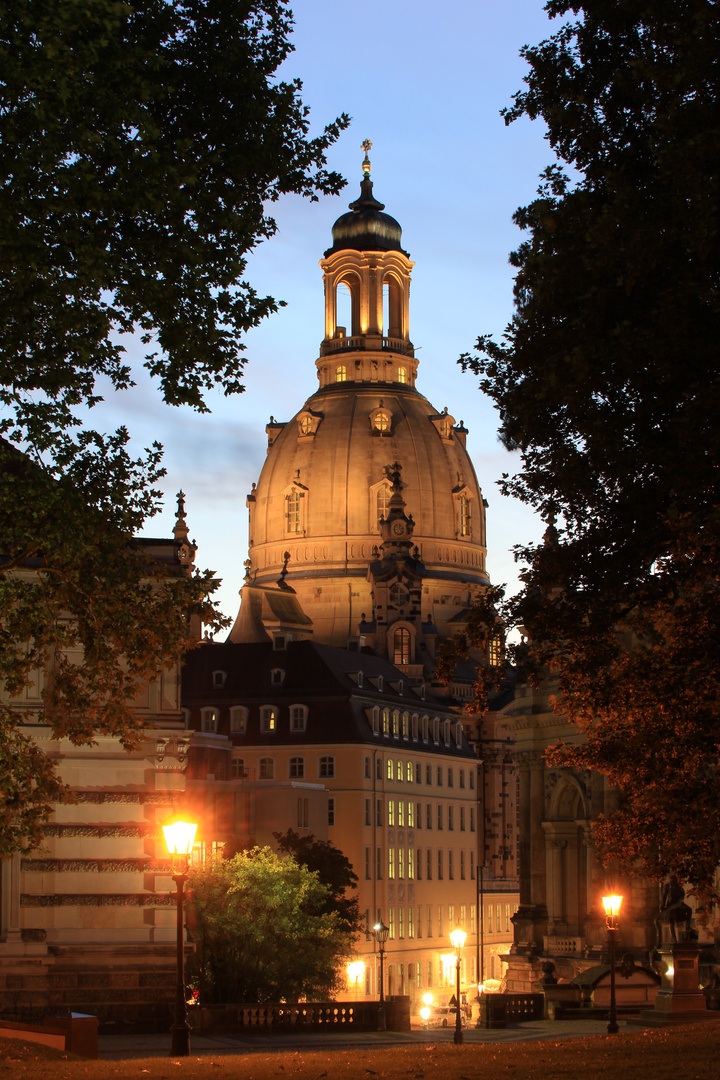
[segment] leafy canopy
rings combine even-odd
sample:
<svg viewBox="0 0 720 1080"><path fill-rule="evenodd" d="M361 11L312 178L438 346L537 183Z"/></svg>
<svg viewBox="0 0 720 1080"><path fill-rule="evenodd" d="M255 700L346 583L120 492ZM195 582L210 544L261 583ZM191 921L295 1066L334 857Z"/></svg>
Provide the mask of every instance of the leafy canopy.
<svg viewBox="0 0 720 1080"><path fill-rule="evenodd" d="M544 43L523 50L531 70L505 119L542 118L558 162L546 169L537 198L515 215L526 237L510 260L516 268L515 313L501 343L481 336L476 355L461 358L499 408L502 441L521 455L521 470L503 479L502 489L533 506L552 524L544 545L518 552L526 562L525 587L514 612L530 633L536 662L549 664L560 685L559 708L589 735L587 747L559 751L554 760L599 769L622 787L626 806L595 830L605 856L657 878L671 872L709 888L720 857L720 806L717 769L720 744L720 688L715 658L720 634L717 596L720 373L717 362L720 267L720 67L720 15L712 0L550 0L548 15L579 14ZM688 812L688 791L702 812Z"/></svg>
<svg viewBox="0 0 720 1080"><path fill-rule="evenodd" d="M220 862L211 869L192 870L190 877L191 905L188 920L191 937L196 946L195 964L201 1003L254 1003L326 999L336 988L340 967L351 951L353 937L337 913L322 910L330 894L317 875L288 855L277 855L268 847L252 849Z"/></svg>
<svg viewBox="0 0 720 1080"><path fill-rule="evenodd" d="M298 863L317 875L327 891L327 897L320 910L328 913L335 912L339 917L342 925L349 933L357 933L361 927L357 895L351 895L355 892L358 879L349 860L340 849L328 841L320 841L312 834L302 835L289 828L286 833L272 832L280 852L290 854Z"/></svg>
<svg viewBox="0 0 720 1080"><path fill-rule="evenodd" d="M246 254L276 230L267 207L286 192L309 196L337 192L344 181L326 168L325 152L348 121L343 115L312 139L299 81L283 83L273 73L290 52L291 16L285 0L93 0L88 1L5 0L0 28L0 431L7 441L0 443L0 678L5 682L0 717L0 855L41 839L43 817L63 789L43 755L32 752L19 729L26 720L47 722L51 734L86 743L96 730L116 735L129 747L139 735L131 700L187 647L190 615L216 628L224 623L209 601L215 585L207 574L181 574L176 561L149 560L129 540L159 508L162 448L157 444L134 458L125 427L110 435L82 426L79 412L96 406L103 390L121 391L133 383L123 342L138 333L146 347L145 363L166 403L206 410L206 391L220 387L227 395L242 390L242 334L278 307L273 297L260 297L244 278Z"/></svg>

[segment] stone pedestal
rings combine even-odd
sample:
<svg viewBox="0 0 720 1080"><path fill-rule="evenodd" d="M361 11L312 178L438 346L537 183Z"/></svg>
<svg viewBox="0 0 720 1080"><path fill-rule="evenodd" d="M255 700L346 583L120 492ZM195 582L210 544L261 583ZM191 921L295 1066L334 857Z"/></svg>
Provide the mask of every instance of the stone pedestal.
<svg viewBox="0 0 720 1080"><path fill-rule="evenodd" d="M696 943L672 943L661 946L659 952L666 968L663 974L663 984L656 997L654 1009L643 1011L637 1020L627 1020L643 1026L658 1026L720 1019L718 1014L707 1011L705 997L699 986L699 972L698 968L700 949ZM671 968L674 974L669 974Z"/></svg>

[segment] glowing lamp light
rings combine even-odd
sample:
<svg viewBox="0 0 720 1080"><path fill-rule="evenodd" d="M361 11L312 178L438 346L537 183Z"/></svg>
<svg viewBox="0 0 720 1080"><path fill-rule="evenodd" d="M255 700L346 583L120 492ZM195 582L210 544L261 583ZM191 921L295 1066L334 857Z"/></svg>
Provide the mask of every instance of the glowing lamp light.
<svg viewBox="0 0 720 1080"><path fill-rule="evenodd" d="M423 1022L427 1023L428 1020L431 1014L431 1009L427 1005L420 1009L420 1015Z"/></svg>
<svg viewBox="0 0 720 1080"><path fill-rule="evenodd" d="M357 961L348 963L346 968L349 982L356 985L360 983L364 977L365 965L363 961Z"/></svg>
<svg viewBox="0 0 720 1080"><path fill-rule="evenodd" d="M163 830L168 851L172 855L182 855L191 856L198 824L184 821L176 821L163 826Z"/></svg>
<svg viewBox="0 0 720 1080"><path fill-rule="evenodd" d="M619 913L623 899L623 895L611 895L603 896L602 901L606 916L609 918L615 918Z"/></svg>
<svg viewBox="0 0 720 1080"><path fill-rule="evenodd" d="M464 947L467 935L466 931L458 927L451 932L450 937L451 942L454 948L459 951Z"/></svg>
<svg viewBox="0 0 720 1080"><path fill-rule="evenodd" d="M425 1006L430 1006L433 1004L434 998L432 993L425 993L422 1000Z"/></svg>

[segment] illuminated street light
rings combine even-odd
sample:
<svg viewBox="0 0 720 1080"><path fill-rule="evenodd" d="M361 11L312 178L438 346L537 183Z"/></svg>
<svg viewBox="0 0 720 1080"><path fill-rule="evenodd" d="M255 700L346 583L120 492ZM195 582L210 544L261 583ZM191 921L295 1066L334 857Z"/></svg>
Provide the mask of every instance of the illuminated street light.
<svg viewBox="0 0 720 1080"><path fill-rule="evenodd" d="M177 888L177 981L174 1024L171 1029L172 1040L171 1053L173 1057L189 1056L189 1029L184 974L184 923L183 912L184 888L198 824L182 821L176 821L163 826L163 830L168 851L172 858L172 876Z"/></svg>
<svg viewBox="0 0 720 1080"><path fill-rule="evenodd" d="M465 942L467 936L465 930L457 927L450 933L450 940L456 952L456 1022L454 1038L455 1045L463 1045L463 1037L461 1017L460 972L461 959L460 954Z"/></svg>
<svg viewBox="0 0 720 1080"><path fill-rule="evenodd" d="M389 933L389 929L381 920L373 926L374 935L379 949L380 963L380 985L378 1019L378 1030L385 1030L386 1026L384 988L384 963L385 947Z"/></svg>
<svg viewBox="0 0 720 1080"><path fill-rule="evenodd" d="M616 940L618 931L617 920L623 899L622 895L613 894L602 897L603 906L605 911L610 950L610 1001L609 1022L607 1026L608 1033L617 1033L619 1029L617 1021L615 975Z"/></svg>

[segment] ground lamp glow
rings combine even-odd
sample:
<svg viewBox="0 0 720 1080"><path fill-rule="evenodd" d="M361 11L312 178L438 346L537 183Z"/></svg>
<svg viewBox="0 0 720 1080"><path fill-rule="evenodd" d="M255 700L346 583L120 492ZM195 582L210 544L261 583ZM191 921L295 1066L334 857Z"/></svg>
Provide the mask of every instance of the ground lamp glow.
<svg viewBox="0 0 720 1080"><path fill-rule="evenodd" d="M610 962L610 1002L609 1021L607 1027L608 1033L617 1033L619 1029L617 1020L615 974L616 941L618 929L617 920L623 899L622 895L615 894L603 896L602 901L605 912L609 940Z"/></svg>
<svg viewBox="0 0 720 1080"><path fill-rule="evenodd" d="M460 970L461 959L460 955L461 951L465 944L466 936L466 932L462 929L458 927L451 932L450 937L451 942L456 953L456 1021L454 1039L456 1045L463 1045L463 1037L461 1017Z"/></svg>
<svg viewBox="0 0 720 1080"><path fill-rule="evenodd" d="M384 963L385 947L388 937L389 929L381 920L373 926L374 935L378 946L380 959L380 985L378 1017L378 1030L386 1030L384 987Z"/></svg>
<svg viewBox="0 0 720 1080"><path fill-rule="evenodd" d="M176 821L163 826L163 830L168 851L172 858L172 875L177 887L177 980L174 1024L171 1029L172 1040L171 1053L172 1057L189 1056L189 1031L184 974L184 919L183 915L184 887L198 824L182 821Z"/></svg>

